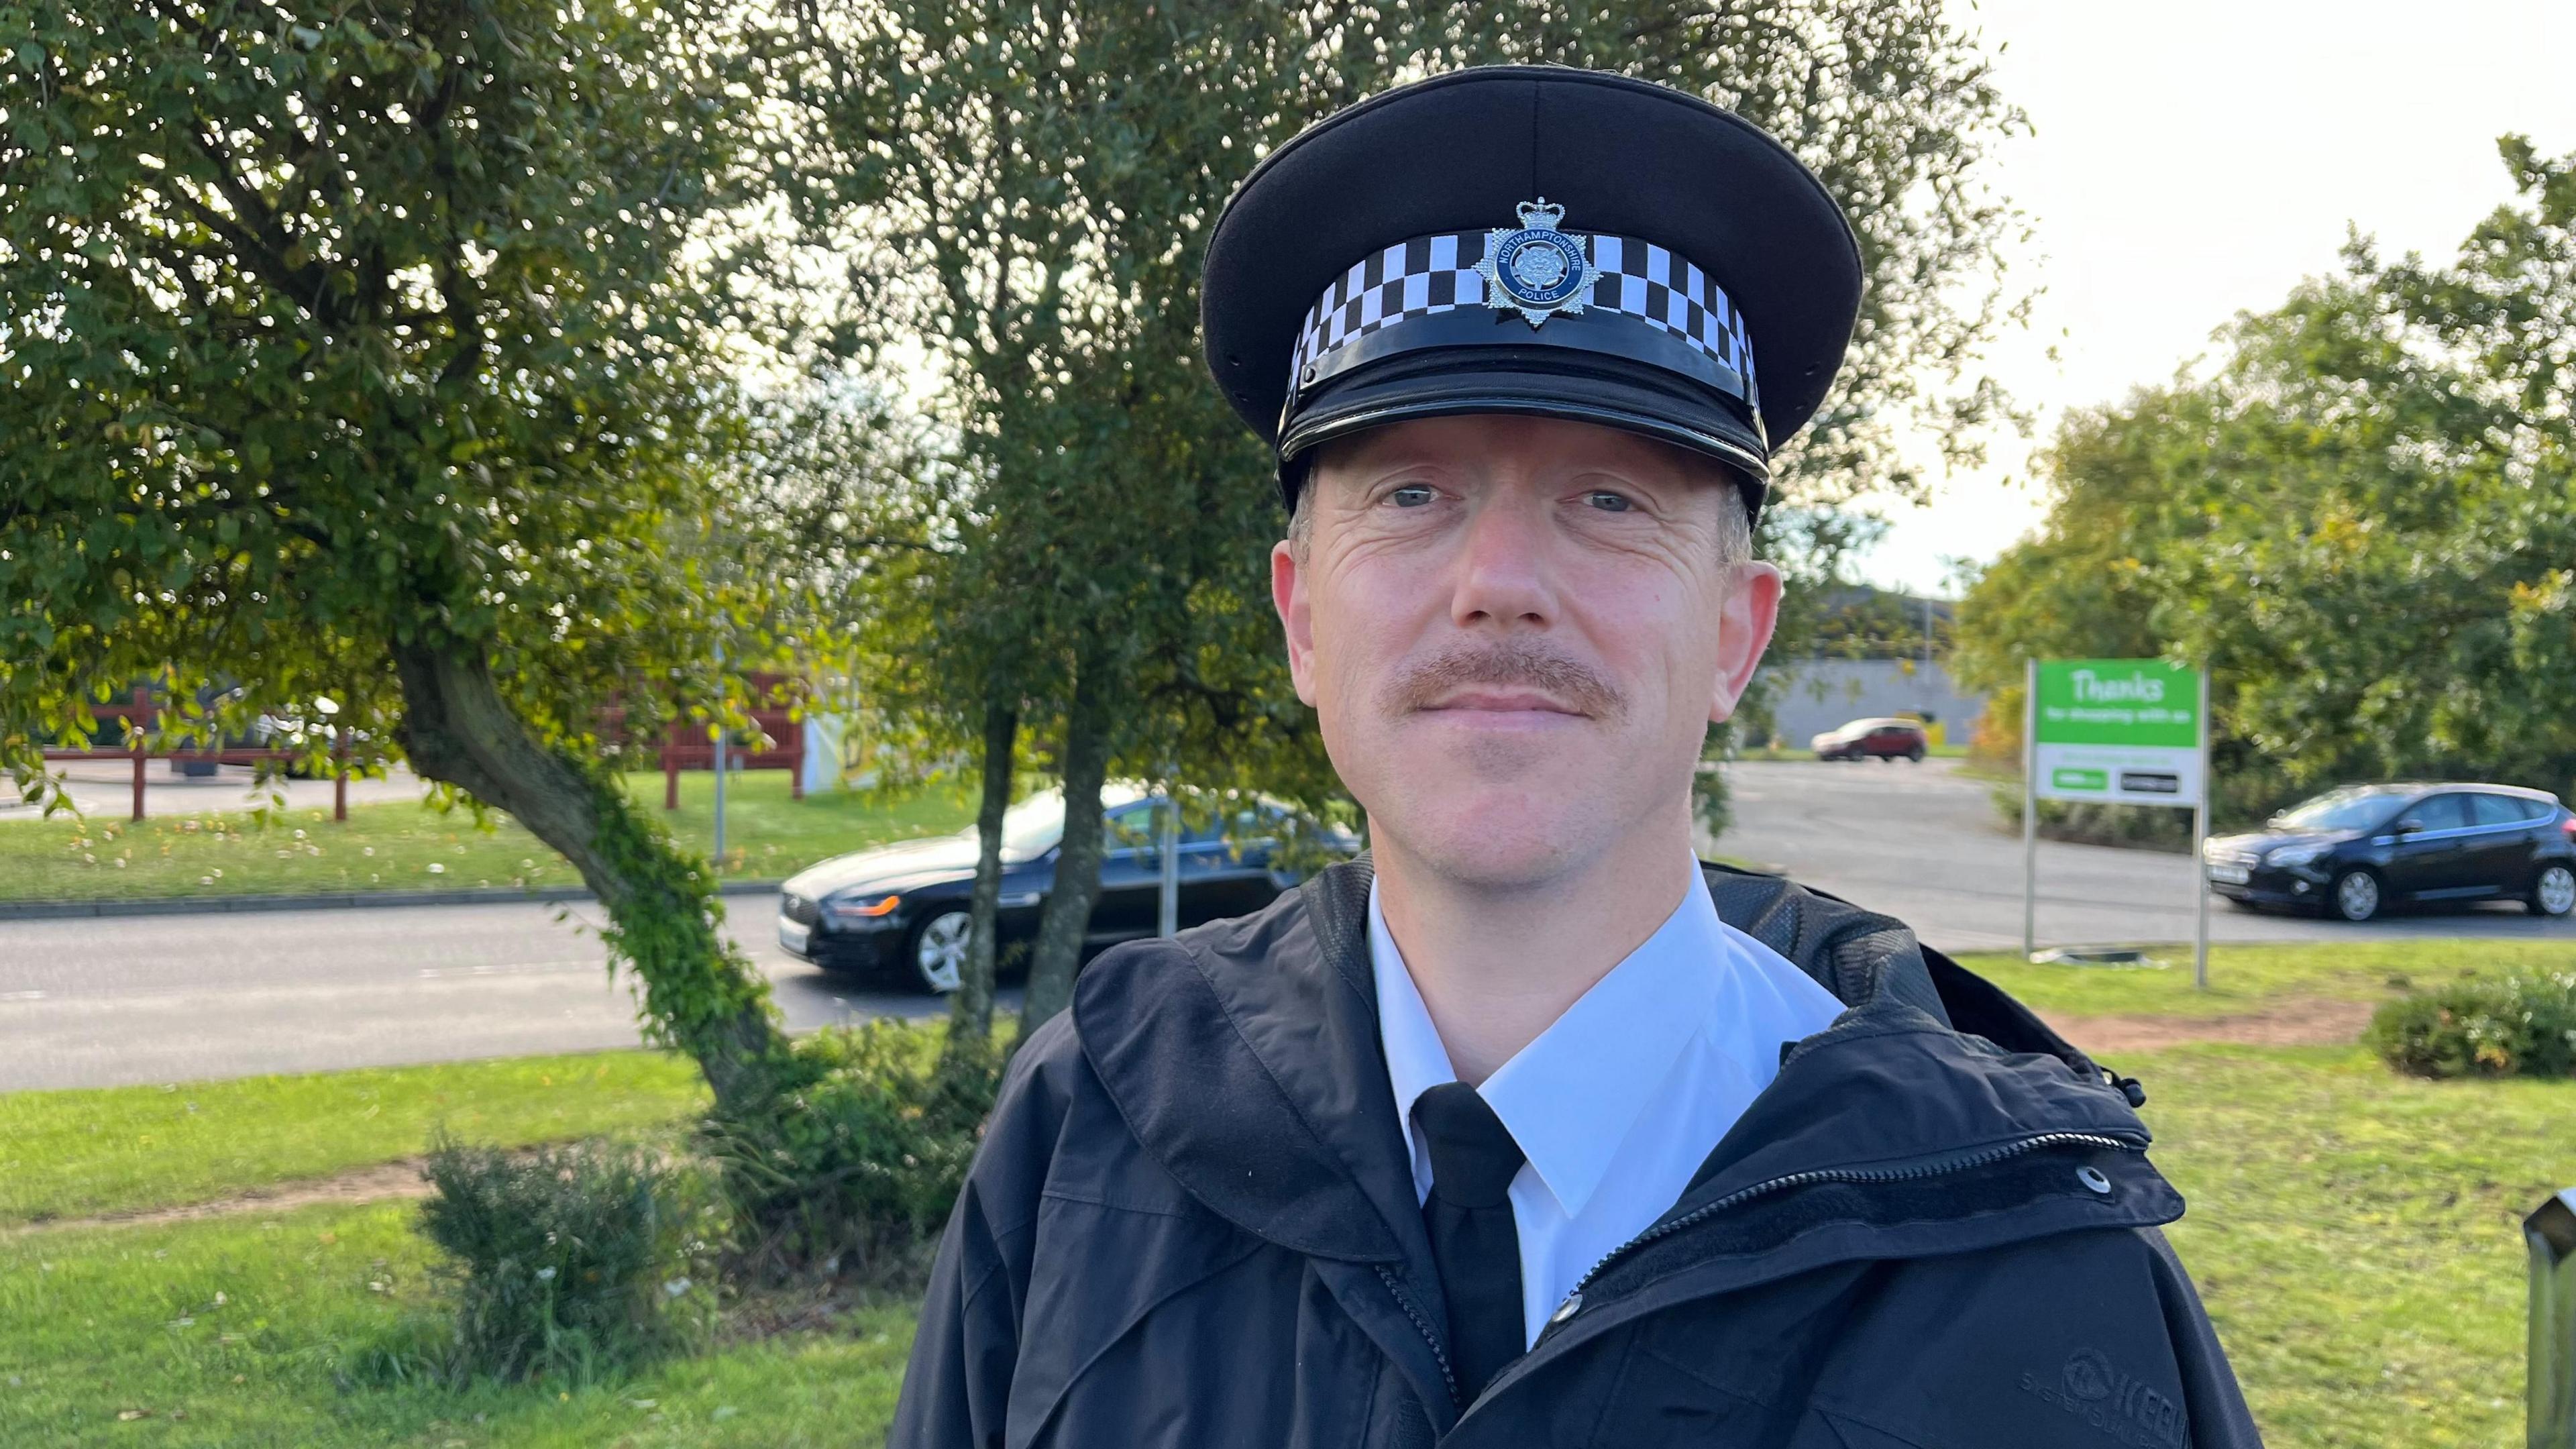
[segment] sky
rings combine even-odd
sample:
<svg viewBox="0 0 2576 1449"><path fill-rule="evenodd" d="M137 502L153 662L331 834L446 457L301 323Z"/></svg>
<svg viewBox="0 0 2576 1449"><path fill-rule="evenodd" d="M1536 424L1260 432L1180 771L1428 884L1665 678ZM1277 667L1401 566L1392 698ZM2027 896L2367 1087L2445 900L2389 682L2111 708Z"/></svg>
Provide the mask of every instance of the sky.
<svg viewBox="0 0 2576 1449"><path fill-rule="evenodd" d="M1951 0L1955 24L1983 35L2004 94L2028 114L2033 132L2001 146L1989 179L2032 219L2033 243L2012 256L2016 272L2043 288L2028 329L2006 334L1987 353L1996 375L2038 419L2033 437L2044 440L2064 409L2114 401L2211 350L2210 333L2237 312L2276 306L2300 278L2332 271L2350 226L2376 238L2383 254L2448 258L2472 225L2512 194L2493 142L2508 131L2527 134L2549 155L2576 151L2576 0L2450 0L2433 5L2372 0ZM2028 443L2000 438L1984 468L1937 478L1931 505L1883 504L1892 531L1856 571L1883 586L1949 593L1947 557L1990 559L2038 520L2042 499L2024 480Z"/></svg>

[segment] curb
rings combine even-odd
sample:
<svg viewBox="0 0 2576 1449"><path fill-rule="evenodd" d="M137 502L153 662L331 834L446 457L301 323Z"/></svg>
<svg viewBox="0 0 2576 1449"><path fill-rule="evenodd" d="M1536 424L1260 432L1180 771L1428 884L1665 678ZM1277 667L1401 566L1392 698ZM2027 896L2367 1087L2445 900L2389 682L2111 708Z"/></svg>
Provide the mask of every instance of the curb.
<svg viewBox="0 0 2576 1449"><path fill-rule="evenodd" d="M532 889L492 887L425 891L383 891L154 898L119 900L0 902L0 921L214 913L232 913L498 903L551 903L593 900L587 888L567 887ZM782 880L727 881L717 887L720 895L762 894L779 890Z"/></svg>

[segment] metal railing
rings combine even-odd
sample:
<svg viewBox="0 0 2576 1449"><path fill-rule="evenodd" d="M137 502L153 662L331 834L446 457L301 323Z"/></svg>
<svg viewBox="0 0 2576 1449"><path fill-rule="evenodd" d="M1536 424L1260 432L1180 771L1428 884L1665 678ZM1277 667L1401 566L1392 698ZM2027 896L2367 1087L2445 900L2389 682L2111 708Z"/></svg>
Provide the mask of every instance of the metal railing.
<svg viewBox="0 0 2576 1449"><path fill-rule="evenodd" d="M132 703L91 705L88 711L94 721L118 721L128 742L123 746L47 747L40 752L47 762L131 761L131 821L145 819L149 763L160 759L178 765L257 765L270 762L289 765L309 758L303 752L257 746L147 749L139 747L140 734L157 723L163 710L148 688L136 688ZM335 733L332 751L333 819L346 820L348 771L345 761L345 744Z"/></svg>

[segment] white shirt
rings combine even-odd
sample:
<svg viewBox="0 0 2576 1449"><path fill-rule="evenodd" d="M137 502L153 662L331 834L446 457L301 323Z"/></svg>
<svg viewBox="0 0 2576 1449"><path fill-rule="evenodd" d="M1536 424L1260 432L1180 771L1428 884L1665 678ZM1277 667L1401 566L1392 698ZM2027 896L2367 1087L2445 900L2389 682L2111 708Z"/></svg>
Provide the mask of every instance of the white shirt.
<svg viewBox="0 0 2576 1449"><path fill-rule="evenodd" d="M1777 953L1720 920L1694 862L1690 888L1662 926L1477 1089L1527 1155L1509 1190L1520 1248L1526 1341L1533 1341L1563 1297L1600 1259L1647 1227L1673 1205L1714 1146L1777 1073L1781 1045L1824 1030L1845 1008L1837 998ZM1369 926L1382 1040L1399 1121L1408 1138L1417 1198L1427 1197L1432 1178L1427 1143L1410 1116L1421 1092L1456 1079L1449 1057L1387 926L1374 883L1369 898Z"/></svg>

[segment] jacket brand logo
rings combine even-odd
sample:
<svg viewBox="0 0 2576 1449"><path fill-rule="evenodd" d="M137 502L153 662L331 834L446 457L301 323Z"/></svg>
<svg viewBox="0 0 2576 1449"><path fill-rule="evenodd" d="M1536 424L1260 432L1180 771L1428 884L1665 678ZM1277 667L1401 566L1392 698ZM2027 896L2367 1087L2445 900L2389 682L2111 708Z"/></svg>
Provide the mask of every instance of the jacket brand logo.
<svg viewBox="0 0 2576 1449"><path fill-rule="evenodd" d="M2189 1439L2178 1403L2115 1368L2107 1356L2096 1349L2080 1348L2066 1360L2057 1383L2050 1384L2027 1372L2021 1378L2019 1388L2133 1449L2184 1449Z"/></svg>

